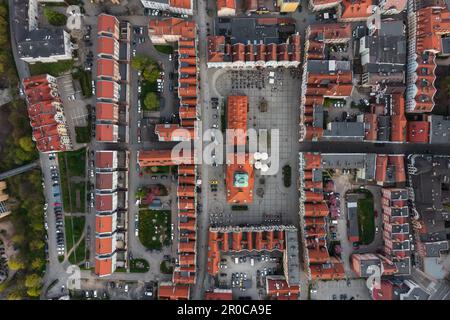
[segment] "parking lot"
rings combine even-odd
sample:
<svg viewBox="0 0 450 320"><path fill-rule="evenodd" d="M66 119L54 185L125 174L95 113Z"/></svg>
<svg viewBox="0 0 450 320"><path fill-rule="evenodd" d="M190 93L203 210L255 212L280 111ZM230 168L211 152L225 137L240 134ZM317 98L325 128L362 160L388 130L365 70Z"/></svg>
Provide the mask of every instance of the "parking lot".
<svg viewBox="0 0 450 320"><path fill-rule="evenodd" d="M55 231L57 252L58 256L64 256L65 252L64 222L64 217L62 209L62 204L59 172L58 167L58 162L55 154L51 152L48 156L49 158L50 170L52 186L53 203L46 203L44 206L45 229L48 230L49 229L48 222L49 220L47 216L51 214L54 215Z"/></svg>
<svg viewBox="0 0 450 320"><path fill-rule="evenodd" d="M312 287L310 292L311 300L370 300L370 293L366 285L366 279L352 279L350 280L328 281L319 281L315 283Z"/></svg>
<svg viewBox="0 0 450 320"><path fill-rule="evenodd" d="M223 255L220 264L220 271L218 275L218 283L219 287L232 288L234 300L240 297L250 297L253 299L260 299L264 295L265 279L268 275L282 274L282 254L278 252L264 252L256 254L244 253Z"/></svg>
<svg viewBox="0 0 450 320"><path fill-rule="evenodd" d="M82 280L81 285L81 290L77 290L73 293L81 299L92 300L142 300L140 299L149 300L154 299L156 294L156 283L148 282L114 281Z"/></svg>
<svg viewBox="0 0 450 320"><path fill-rule="evenodd" d="M245 213L232 211L230 205L226 203L225 174L225 167L220 165L210 168L210 181L218 181L215 191L211 191L209 185L207 191L211 194L209 206L211 215L211 222L216 225L235 224L296 224L298 220L298 196L295 183L297 170L297 153L294 151L298 149L298 107L300 80L298 75L288 70L279 69L271 71L267 70L243 70L209 69L210 89L214 97L219 98L219 110L214 109L213 101L209 102L213 108L210 114L212 128L216 123L221 130L220 115L223 111L227 96L234 95L246 95L249 100L248 122L247 127L257 129L278 130L279 136L279 150L269 150L270 156L279 157L279 165L278 172L274 175L262 175L259 170L255 170L254 200ZM286 188L283 183L281 168L286 164L290 164L292 171L292 183L290 187ZM261 108L261 101L265 101L265 109ZM276 132L271 132L272 136L276 136Z"/></svg>

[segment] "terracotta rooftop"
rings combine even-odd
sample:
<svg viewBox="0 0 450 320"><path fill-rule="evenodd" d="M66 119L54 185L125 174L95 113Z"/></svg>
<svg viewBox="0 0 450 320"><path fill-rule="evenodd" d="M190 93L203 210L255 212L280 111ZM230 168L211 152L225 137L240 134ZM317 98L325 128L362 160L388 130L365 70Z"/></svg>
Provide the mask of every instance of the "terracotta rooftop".
<svg viewBox="0 0 450 320"><path fill-rule="evenodd" d="M150 20L149 25L149 30L150 34L155 35L163 36L164 35L170 35L179 36L185 38L195 38L196 32L195 22L191 21L187 21L182 19L176 18L171 18L163 20L156 19L154 20Z"/></svg>
<svg viewBox="0 0 450 320"><path fill-rule="evenodd" d="M115 161L114 160L116 156L117 151L96 151L96 157L95 164L96 168L103 169L114 169L114 165Z"/></svg>
<svg viewBox="0 0 450 320"><path fill-rule="evenodd" d="M188 300L189 298L189 286L175 285L160 285L158 289L158 299L179 300Z"/></svg>
<svg viewBox="0 0 450 320"><path fill-rule="evenodd" d="M98 33L103 33L112 35L118 39L119 37L119 23L118 19L114 16L105 14L99 14L97 18L97 28Z"/></svg>
<svg viewBox="0 0 450 320"><path fill-rule="evenodd" d="M246 143L247 120L248 104L248 96L228 96L227 101L227 129L242 130L240 134L236 133L238 135L233 142L234 145L245 145Z"/></svg>
<svg viewBox="0 0 450 320"><path fill-rule="evenodd" d="M180 162L188 164L192 163L193 159L191 155L175 155L172 158L172 150L154 150L150 151L141 151L139 154L139 163L141 167L150 166L162 166L179 164Z"/></svg>
<svg viewBox="0 0 450 320"><path fill-rule="evenodd" d="M116 125L108 124L96 124L96 137L97 141L112 142L117 142L118 137L117 136L117 131L118 129Z"/></svg>
<svg viewBox="0 0 450 320"><path fill-rule="evenodd" d="M103 259L96 258L95 261L95 274L96 274L101 277L111 275L113 272L113 263L111 258Z"/></svg>
<svg viewBox="0 0 450 320"><path fill-rule="evenodd" d="M234 157L234 164L227 164L226 176L227 202L235 204L249 204L253 202L254 176L254 170L253 166L251 162L251 157L248 153L245 156L245 163L241 164L236 163L238 160L237 156Z"/></svg>

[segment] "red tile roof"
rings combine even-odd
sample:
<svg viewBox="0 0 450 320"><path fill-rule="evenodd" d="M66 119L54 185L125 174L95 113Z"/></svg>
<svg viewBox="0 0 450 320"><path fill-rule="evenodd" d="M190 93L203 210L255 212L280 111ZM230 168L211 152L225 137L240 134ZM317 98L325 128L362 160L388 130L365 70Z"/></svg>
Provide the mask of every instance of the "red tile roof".
<svg viewBox="0 0 450 320"><path fill-rule="evenodd" d="M158 299L179 300L188 300L189 298L189 286L175 285L160 285L158 289Z"/></svg>
<svg viewBox="0 0 450 320"><path fill-rule="evenodd" d="M241 132L236 132L237 136L233 142L232 141L233 145L245 145L246 143L247 122L248 102L248 96L228 96L227 101L227 129L241 130Z"/></svg>
<svg viewBox="0 0 450 320"><path fill-rule="evenodd" d="M116 209L114 205L114 200L113 198L118 196L115 194L99 194L99 193L95 195L95 207L97 211L112 211ZM110 189L112 188L112 184L111 182L111 187L105 188L103 189ZM103 181L104 184L109 184L109 181L105 182ZM99 187L99 184L97 180L97 187ZM98 179L98 174L97 177ZM99 179L102 180L104 179Z"/></svg>
<svg viewBox="0 0 450 320"><path fill-rule="evenodd" d="M159 36L168 35L172 35L181 37L186 38L195 38L196 33L196 29L195 22L191 21L186 21L182 19L176 18L168 18L170 19L160 20L156 19L150 20L149 25L149 31L150 35L155 35Z"/></svg>
<svg viewBox="0 0 450 320"><path fill-rule="evenodd" d="M113 181L114 179L114 174L112 173L98 173L100 172L96 173L96 188L99 189L103 189L108 190L113 189L114 185Z"/></svg>
<svg viewBox="0 0 450 320"><path fill-rule="evenodd" d="M117 122L119 118L119 109L118 105L114 103L98 102L96 105L96 119L99 120L109 121L113 122Z"/></svg>
<svg viewBox="0 0 450 320"><path fill-rule="evenodd" d="M226 175L227 201L228 203L241 204L249 204L253 202L254 176L254 170L253 166L251 162L251 156L246 153L244 163L238 165L238 157L234 155L232 164L227 164ZM245 174L247 177L248 185L243 187L236 186L236 174Z"/></svg>
<svg viewBox="0 0 450 320"><path fill-rule="evenodd" d="M96 233L110 233L114 232L113 227L113 215L96 215L96 230L95 228Z"/></svg>
<svg viewBox="0 0 450 320"><path fill-rule="evenodd" d="M95 261L95 274L96 274L101 277L111 275L113 272L113 263L111 258L103 259L96 258Z"/></svg>
<svg viewBox="0 0 450 320"><path fill-rule="evenodd" d="M216 290L212 292L206 292L205 295L205 300L232 300L232 292L231 288L230 290L222 289L224 290Z"/></svg>
<svg viewBox="0 0 450 320"><path fill-rule="evenodd" d="M157 124L155 127L155 134L158 135L159 141L189 141L195 139L195 132L194 128L187 128L181 127L176 124Z"/></svg>
<svg viewBox="0 0 450 320"><path fill-rule="evenodd" d="M98 255L102 255L111 254L113 251L113 241L114 241L113 237L112 237L106 236L108 237L96 237L95 242L96 254Z"/></svg>
<svg viewBox="0 0 450 320"><path fill-rule="evenodd" d="M96 137L97 141L112 142L116 142L118 137L117 136L117 131L118 129L116 125L108 124L96 124Z"/></svg>
<svg viewBox="0 0 450 320"><path fill-rule="evenodd" d="M105 14L99 14L97 18L97 30L99 34L109 34L117 38L118 40L119 36L119 23L118 19L114 16L109 15Z"/></svg>
<svg viewBox="0 0 450 320"><path fill-rule="evenodd" d="M118 151L96 151L96 157L95 164L96 168L103 169L113 169L114 159L116 156L116 152Z"/></svg>
<svg viewBox="0 0 450 320"><path fill-rule="evenodd" d="M172 150L153 150L151 151L141 151L139 154L139 163L141 167L150 166L159 166L174 165L182 163L191 164L194 158L190 155L181 155L177 154L172 156Z"/></svg>
<svg viewBox="0 0 450 320"><path fill-rule="evenodd" d="M97 52L99 55L114 56L112 57L117 56L118 52L118 43L116 39L108 37L100 36L97 40Z"/></svg>
<svg viewBox="0 0 450 320"><path fill-rule="evenodd" d="M119 72L119 68L117 60L104 58L100 58L98 59L97 60L97 77L106 77L110 78L117 79L120 77Z"/></svg>
<svg viewBox="0 0 450 320"><path fill-rule="evenodd" d="M373 0L342 0L342 13L340 18L341 20L358 21L363 21L373 14L373 9L376 7Z"/></svg>
<svg viewBox="0 0 450 320"><path fill-rule="evenodd" d="M410 142L421 143L427 143L429 140L429 135L430 125L428 121L409 121L407 127L408 128L407 133L407 141Z"/></svg>

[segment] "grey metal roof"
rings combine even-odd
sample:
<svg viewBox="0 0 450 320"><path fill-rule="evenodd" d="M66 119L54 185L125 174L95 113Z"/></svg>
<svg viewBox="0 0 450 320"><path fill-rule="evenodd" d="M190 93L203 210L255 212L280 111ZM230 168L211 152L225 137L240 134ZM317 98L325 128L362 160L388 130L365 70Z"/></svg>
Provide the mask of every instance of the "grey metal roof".
<svg viewBox="0 0 450 320"><path fill-rule="evenodd" d="M359 230L357 212L357 205L358 195L354 194L348 194L346 198L347 206L347 213L348 227L347 234L348 232L348 237L357 237L359 240Z"/></svg>
<svg viewBox="0 0 450 320"><path fill-rule="evenodd" d="M450 143L450 118L438 115L430 115L430 143Z"/></svg>
<svg viewBox="0 0 450 320"><path fill-rule="evenodd" d="M62 29L37 29L39 30L34 30L28 33L25 39L24 39L18 43L18 51L21 57L47 57L55 55L65 55L65 31Z"/></svg>
<svg viewBox="0 0 450 320"><path fill-rule="evenodd" d="M344 71L350 71L351 69L351 65L349 61L326 60L308 60L307 65L307 71L313 73L322 73L327 74L331 72Z"/></svg>
<svg viewBox="0 0 450 320"><path fill-rule="evenodd" d="M287 265L287 269L288 277L287 281L290 286L294 285L298 285L300 281L300 266L298 246L298 235L297 230L286 230L286 245Z"/></svg>
<svg viewBox="0 0 450 320"><path fill-rule="evenodd" d="M65 42L64 38L65 32L63 28L42 28L31 30L29 28L29 18L28 16L29 0L14 0L13 24L12 25L18 46L18 52L21 57L31 57L35 58L40 57L47 57L55 55L65 55Z"/></svg>
<svg viewBox="0 0 450 320"><path fill-rule="evenodd" d="M364 123L360 122L330 122L328 125L327 130L324 130L323 139L346 140L361 140L365 137L364 128Z"/></svg>
<svg viewBox="0 0 450 320"><path fill-rule="evenodd" d="M229 38L231 44L241 43L248 44L246 43L258 44L262 42L267 45L273 43L277 44L281 43L280 35L282 27L284 29L288 26L281 26L277 24L259 24L258 19L250 17L220 17L215 20L214 24L215 36L221 35ZM295 26L292 26L290 34L295 32Z"/></svg>

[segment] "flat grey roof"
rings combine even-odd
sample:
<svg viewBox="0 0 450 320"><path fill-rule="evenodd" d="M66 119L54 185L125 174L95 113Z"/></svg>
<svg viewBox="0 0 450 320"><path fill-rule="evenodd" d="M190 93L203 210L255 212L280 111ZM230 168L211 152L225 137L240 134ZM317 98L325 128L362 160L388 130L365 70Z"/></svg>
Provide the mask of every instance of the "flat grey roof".
<svg viewBox="0 0 450 320"><path fill-rule="evenodd" d="M429 115L430 123L430 143L450 143L450 118L438 115Z"/></svg>
<svg viewBox="0 0 450 320"><path fill-rule="evenodd" d="M300 267L298 245L298 235L297 230L286 230L286 245L287 265L288 281L289 285L298 285L300 282Z"/></svg>
<svg viewBox="0 0 450 320"><path fill-rule="evenodd" d="M278 44L282 42L281 35L282 32L293 34L295 31L295 25L264 24L258 23L258 18L248 17L217 17L214 23L215 36L220 36L219 35L227 37L232 45L237 43L241 43L245 44L249 43L258 44L262 42L267 45L273 43Z"/></svg>
<svg viewBox="0 0 450 320"><path fill-rule="evenodd" d="M344 71L350 71L351 69L351 65L349 61L326 60L308 60L307 65L307 71L309 72L316 73L320 73L327 74L331 72Z"/></svg>
<svg viewBox="0 0 450 320"><path fill-rule="evenodd" d="M347 140L363 140L365 135L364 130L364 122L329 122L328 125L327 130L324 130L323 135L323 139Z"/></svg>
<svg viewBox="0 0 450 320"><path fill-rule="evenodd" d="M373 180L375 176L376 154L363 154L359 153L345 154L328 154L322 154L322 169L364 169L365 175L365 180Z"/></svg>

